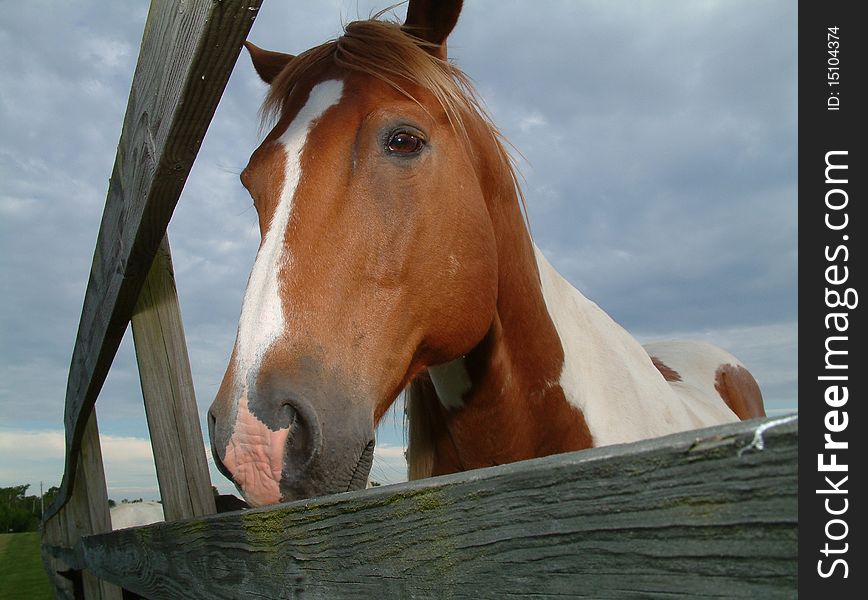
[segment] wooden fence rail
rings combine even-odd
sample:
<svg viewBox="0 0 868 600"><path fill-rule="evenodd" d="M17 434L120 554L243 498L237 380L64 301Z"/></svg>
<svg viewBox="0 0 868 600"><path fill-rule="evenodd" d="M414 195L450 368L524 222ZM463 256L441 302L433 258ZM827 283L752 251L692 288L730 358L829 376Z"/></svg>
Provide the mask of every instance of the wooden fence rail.
<svg viewBox="0 0 868 600"><path fill-rule="evenodd" d="M797 418L793 416L726 425L627 445L600 448L404 484L272 507L86 536L77 547L75 560L101 577L150 598L546 598L794 598L797 578Z"/></svg>

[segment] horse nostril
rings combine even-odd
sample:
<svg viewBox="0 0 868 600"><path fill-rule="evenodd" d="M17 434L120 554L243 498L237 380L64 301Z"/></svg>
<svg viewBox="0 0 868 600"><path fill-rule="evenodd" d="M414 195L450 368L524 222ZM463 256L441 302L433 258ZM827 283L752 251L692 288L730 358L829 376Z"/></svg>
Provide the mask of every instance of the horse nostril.
<svg viewBox="0 0 868 600"><path fill-rule="evenodd" d="M288 430L284 456L284 470L286 474L293 473L296 478L302 476L319 453L321 442L321 434L320 427L316 412L306 401L294 396L283 401L278 408L277 413L281 427Z"/></svg>
<svg viewBox="0 0 868 600"><path fill-rule="evenodd" d="M284 402L278 409L277 419L279 429L289 429L291 435L300 426L299 419L299 414L295 407L290 402Z"/></svg>

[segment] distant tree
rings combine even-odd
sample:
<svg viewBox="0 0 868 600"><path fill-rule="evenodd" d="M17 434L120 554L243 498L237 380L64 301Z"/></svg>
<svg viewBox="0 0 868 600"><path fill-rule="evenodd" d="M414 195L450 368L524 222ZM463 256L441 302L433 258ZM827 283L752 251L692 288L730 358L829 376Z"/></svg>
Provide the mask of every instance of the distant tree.
<svg viewBox="0 0 868 600"><path fill-rule="evenodd" d="M108 500L108 504L109 508L114 508L116 505L117 504L113 499L109 498Z"/></svg>
<svg viewBox="0 0 868 600"><path fill-rule="evenodd" d="M16 532L33 531L37 529L41 518L41 507L38 496L26 496L29 485L20 485L0 489L0 532Z"/></svg>
<svg viewBox="0 0 868 600"><path fill-rule="evenodd" d="M61 489L57 486L51 486L48 490L44 492L43 497L44 505L47 507L51 505L57 497Z"/></svg>

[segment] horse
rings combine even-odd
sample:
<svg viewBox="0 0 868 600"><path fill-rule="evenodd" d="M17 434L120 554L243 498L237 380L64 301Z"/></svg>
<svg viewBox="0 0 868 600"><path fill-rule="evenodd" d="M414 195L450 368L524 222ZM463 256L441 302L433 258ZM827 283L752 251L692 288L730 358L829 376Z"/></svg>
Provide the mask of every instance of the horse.
<svg viewBox="0 0 868 600"><path fill-rule="evenodd" d="M253 507L363 488L371 467L375 426L403 391L408 422L408 473L411 480L599 446L629 442L765 414L758 384L743 364L723 349L693 340L641 344L555 270L533 242L526 220L526 207L504 137L493 124L467 76L447 58L447 39L459 19L461 0L410 0L403 24L375 17L349 23L340 37L294 56L245 44L259 77L270 86L261 113L273 125L240 175L258 214L261 241L244 295L235 343L221 385L207 415L214 461Z"/></svg>

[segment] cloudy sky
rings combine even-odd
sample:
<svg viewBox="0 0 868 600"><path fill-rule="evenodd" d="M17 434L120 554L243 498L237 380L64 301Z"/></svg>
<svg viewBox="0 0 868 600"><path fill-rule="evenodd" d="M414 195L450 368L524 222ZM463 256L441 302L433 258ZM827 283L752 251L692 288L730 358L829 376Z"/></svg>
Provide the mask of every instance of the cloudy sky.
<svg viewBox="0 0 868 600"><path fill-rule="evenodd" d="M740 357L758 377L770 413L795 410L797 373L796 1L740 0L587 1L583 0L470 0L449 43L451 57L472 77L496 121L523 156L520 162L535 241L571 282L643 341L672 337L702 339L721 345ZM63 458L62 418L67 372L95 242L148 5L144 0L115 2L35 0L3 4L0 32L0 487L30 482L32 490L60 483ZM237 177L259 140L257 110L265 90L242 53L169 228L200 413L204 414L216 391L231 350L244 288L258 244L256 214ZM125 339L97 405L111 498L157 497L131 337ZM339 35L342 22L366 17L389 3L364 0L266 0L249 38L262 47L295 53ZM396 410L381 429L373 478L387 482L403 479L401 416ZM233 488L214 471L211 478L225 492Z"/></svg>

